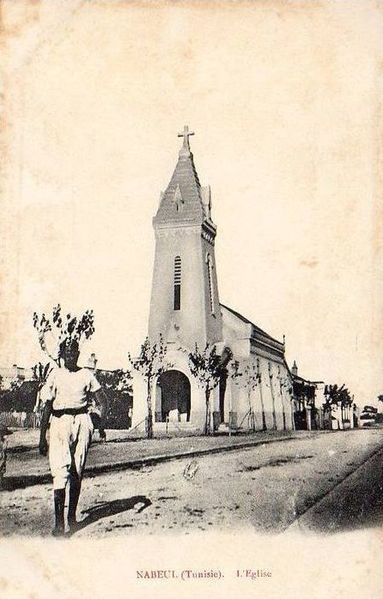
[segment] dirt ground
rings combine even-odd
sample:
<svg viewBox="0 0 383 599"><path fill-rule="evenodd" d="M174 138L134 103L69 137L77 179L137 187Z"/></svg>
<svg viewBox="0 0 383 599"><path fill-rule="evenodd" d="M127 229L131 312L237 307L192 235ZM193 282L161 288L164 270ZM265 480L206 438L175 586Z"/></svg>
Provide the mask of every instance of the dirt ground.
<svg viewBox="0 0 383 599"><path fill-rule="evenodd" d="M258 446L253 448L195 458L180 459L134 470L117 471L84 479L78 514L83 526L75 533L75 537L104 537L108 535L144 534L189 534L194 531L229 530L233 532L252 529L262 533L275 533L285 531L312 506L341 482L383 446L383 430L354 430ZM52 485L35 485L27 488L1 492L0 532L4 535L50 535L53 521ZM332 526L331 517L328 520L327 532Z"/></svg>

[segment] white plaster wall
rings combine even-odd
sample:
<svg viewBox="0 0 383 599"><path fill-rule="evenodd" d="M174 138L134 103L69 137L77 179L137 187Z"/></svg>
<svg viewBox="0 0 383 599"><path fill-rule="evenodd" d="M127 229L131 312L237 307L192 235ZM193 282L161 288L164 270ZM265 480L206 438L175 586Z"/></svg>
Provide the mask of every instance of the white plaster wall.
<svg viewBox="0 0 383 599"><path fill-rule="evenodd" d="M207 341L213 343L223 338L215 267L214 248L205 240L201 236L201 226L194 226L163 229L157 231L149 323L149 338L154 339L161 333L167 341L173 342L191 349L197 344L203 349ZM181 310L174 311L174 258L179 255L181 259ZM213 259L213 292L216 309L214 316L210 313L209 292L206 257L208 251Z"/></svg>
<svg viewBox="0 0 383 599"><path fill-rule="evenodd" d="M132 419L132 428L136 427L140 430L144 430L145 426L144 422L143 422L147 415L147 387L146 382L139 372L133 371L132 374L133 402Z"/></svg>
<svg viewBox="0 0 383 599"><path fill-rule="evenodd" d="M261 376L261 380L250 394L250 402L246 387L241 384L241 378L228 381L228 388L230 388L232 410L237 413L237 424L246 429L250 423L247 415L251 406L255 416L255 425L257 430L261 430L265 419L267 430L272 430L274 426L273 410L275 413L275 422L277 430L290 430L293 428L292 415L292 407L288 390L288 372L285 366L278 362L274 362L264 357L254 355L251 359L256 362L256 358L259 357L259 371ZM251 360L240 360L240 371ZM283 381L287 381L286 386L281 389L278 376ZM272 377L270 381L269 366L270 361ZM271 384L273 385L274 399L274 404ZM262 416L262 402L263 404L264 420ZM227 397L225 397L225 409L226 407ZM285 414L285 421L283 418L283 411Z"/></svg>
<svg viewBox="0 0 383 599"><path fill-rule="evenodd" d="M181 351L177 348L169 347L166 356L166 360L171 366L168 370L178 370L187 376L190 383L191 391L191 409L190 420L194 425L203 429L205 421L205 396L204 389L199 386L195 377L192 376L188 364L187 350ZM146 382L140 374L135 372L133 379L133 414L132 425L133 427L140 423L139 430L144 430L144 423L142 423L147 415L147 391ZM153 381L152 394L153 418L156 410L156 402L159 398L158 396L157 381ZM210 403L211 413L219 401L218 399L218 391L216 389L211 395Z"/></svg>
<svg viewBox="0 0 383 599"><path fill-rule="evenodd" d="M204 304L205 320L206 340L210 343L215 343L222 340L222 319L219 298L217 275L214 246L213 246L206 240L201 238L202 246L203 271L204 275ZM212 263L212 290L214 309L214 313L211 312L209 292L209 283L207 257L208 253L210 255Z"/></svg>

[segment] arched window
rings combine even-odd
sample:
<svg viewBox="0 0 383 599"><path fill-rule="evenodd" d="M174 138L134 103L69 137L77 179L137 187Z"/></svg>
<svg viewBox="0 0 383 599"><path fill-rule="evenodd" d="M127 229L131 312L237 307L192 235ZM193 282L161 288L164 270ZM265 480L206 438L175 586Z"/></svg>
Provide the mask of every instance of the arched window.
<svg viewBox="0 0 383 599"><path fill-rule="evenodd" d="M213 269L212 260L210 254L207 254L207 258L206 259L207 263L208 275L209 299L211 313L214 314L214 304L213 283Z"/></svg>
<svg viewBox="0 0 383 599"><path fill-rule="evenodd" d="M176 256L174 262L174 310L180 310L181 306L181 260L180 256Z"/></svg>

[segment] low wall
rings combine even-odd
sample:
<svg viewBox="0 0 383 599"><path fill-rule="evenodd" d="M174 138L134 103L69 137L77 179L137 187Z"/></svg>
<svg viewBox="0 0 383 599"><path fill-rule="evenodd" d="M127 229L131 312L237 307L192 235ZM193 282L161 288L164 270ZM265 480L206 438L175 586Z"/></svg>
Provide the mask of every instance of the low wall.
<svg viewBox="0 0 383 599"><path fill-rule="evenodd" d="M0 424L4 426L10 427L25 428L39 428L40 424L40 416L34 413L16 412L0 412Z"/></svg>

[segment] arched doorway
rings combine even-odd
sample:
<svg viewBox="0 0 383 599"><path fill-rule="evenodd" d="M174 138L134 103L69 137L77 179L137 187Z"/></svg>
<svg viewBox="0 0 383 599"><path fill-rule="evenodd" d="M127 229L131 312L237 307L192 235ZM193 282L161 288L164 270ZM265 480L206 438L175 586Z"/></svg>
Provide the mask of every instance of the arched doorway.
<svg viewBox="0 0 383 599"><path fill-rule="evenodd" d="M179 415L184 414L186 415L186 422L190 421L191 392L189 380L185 374L177 370L168 370L159 377L158 384L161 391L160 412L162 421L165 422L170 411L174 410L178 410Z"/></svg>

